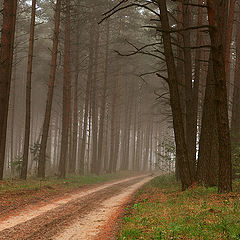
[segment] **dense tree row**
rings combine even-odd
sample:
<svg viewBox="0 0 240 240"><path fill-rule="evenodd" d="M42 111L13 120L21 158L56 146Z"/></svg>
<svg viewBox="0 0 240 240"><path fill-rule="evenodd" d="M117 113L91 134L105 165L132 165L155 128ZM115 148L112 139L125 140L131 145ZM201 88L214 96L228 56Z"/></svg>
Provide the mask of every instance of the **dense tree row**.
<svg viewBox="0 0 240 240"><path fill-rule="evenodd" d="M232 190L232 152L234 153L235 173L238 173L239 157L238 153L239 145L239 132L238 128L239 122L236 117L239 111L239 95L236 96L239 87L238 62L238 45L233 36L238 36L238 29L234 23L234 19L238 19L238 11L234 11L239 7L239 2L235 0L218 1L214 0L202 1L191 1L187 0L177 1L156 0L148 1L131 1L122 1L105 14L106 19L118 12L131 8L137 8L152 15L147 28L156 30L156 41L139 48L135 46L135 54L142 54L143 49L145 54L151 54L167 65L165 72L159 71L155 72L160 78L167 82L169 90L169 99L172 112L173 126L175 137L177 174L181 180L183 189L189 188L196 181L207 186L218 185L219 192L228 192ZM230 72L235 61L235 73ZM235 44L236 53L233 52L231 46ZM231 138L230 129L233 134Z"/></svg>
<svg viewBox="0 0 240 240"><path fill-rule="evenodd" d="M156 89L157 81L156 77L149 83L143 81L140 75L151 70L158 61L148 64L148 59L141 57L134 57L124 58L114 51L128 51L129 47L128 41L141 42L147 42L152 38L150 33L143 29L138 33L134 32L140 25L139 20L141 13L134 9L121 13L99 25L103 12L114 4L110 1L101 1L97 4L93 1L82 1L78 2L57 0L54 4L46 1L18 1L17 14L8 14L8 20L12 20L16 23L15 42L11 42L11 51L6 49L13 62L12 66L4 67L2 64L2 70L8 69L12 76L7 78L1 76L1 81L8 81L11 86L11 91L5 90L5 94L10 92L10 102L4 95L2 103L9 110L8 117L8 128L2 127L7 137L3 138L4 150L1 159L1 179L4 171L7 176L26 178L28 174L35 174L39 177L56 174L60 177L65 177L67 173L76 174L100 174L104 172L115 172L119 170L141 170L146 171L154 167L156 160L156 148L162 140L158 132L160 126L166 130L169 124L155 122L158 118L158 106L152 107L156 97L153 93ZM5 0L3 7L4 12L9 9ZM2 19L3 29L7 23ZM3 43L1 49L6 48ZM144 16L142 23L146 20Z"/></svg>
<svg viewBox="0 0 240 240"><path fill-rule="evenodd" d="M18 170L22 179L26 179L27 175L36 171L37 177L44 177L48 174L56 174L61 177L65 177L67 173L98 174L120 170L151 170L157 166L162 170L175 171L177 176L181 181L183 190L196 182L208 186L218 185L219 192L229 192L232 188L232 176L236 177L239 172L240 110L239 49L240 45L238 0L183 0L179 1L155 0L102 1L83 0L76 2L72 0L57 0L54 4L44 0L20 1L4 0L1 37L0 89L1 93L0 110L0 180L4 173L14 175L14 171ZM171 139L174 134L175 144Z"/></svg>

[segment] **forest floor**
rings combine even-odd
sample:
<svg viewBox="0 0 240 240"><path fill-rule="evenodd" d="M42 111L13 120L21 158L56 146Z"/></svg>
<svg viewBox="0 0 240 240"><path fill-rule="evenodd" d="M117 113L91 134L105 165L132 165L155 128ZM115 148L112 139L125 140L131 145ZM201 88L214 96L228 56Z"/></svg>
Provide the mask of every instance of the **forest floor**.
<svg viewBox="0 0 240 240"><path fill-rule="evenodd" d="M103 240L106 239L117 239L114 237L115 231L115 223L120 217L126 205L131 199L134 193L143 185L153 178L148 175L137 175L130 177L126 177L126 173L121 175L97 177L90 177L82 180L81 184L75 177L69 178L59 184L59 180L49 179L45 181L33 180L28 181L25 185L21 182L0 182L0 217L0 240L46 239L54 239L58 240L65 239L73 240L82 239L86 240L95 239ZM96 183L91 185L84 185L82 184ZM97 183L97 182L109 181L105 183ZM120 178L117 180L111 180L115 178Z"/></svg>
<svg viewBox="0 0 240 240"><path fill-rule="evenodd" d="M132 203L125 208L125 212L120 225L117 240L137 240L135 239L153 240L161 239L166 240L173 239L196 240L240 240L240 181L234 181L234 192L227 194L217 194L217 188L207 188L195 186L182 193L180 184L176 182L174 176L160 176L155 178L138 191Z"/></svg>

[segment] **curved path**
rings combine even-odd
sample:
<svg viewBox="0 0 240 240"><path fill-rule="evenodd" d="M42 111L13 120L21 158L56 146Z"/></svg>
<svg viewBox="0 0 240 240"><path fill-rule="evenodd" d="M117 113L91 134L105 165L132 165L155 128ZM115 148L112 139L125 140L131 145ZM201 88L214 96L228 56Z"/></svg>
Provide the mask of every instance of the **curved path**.
<svg viewBox="0 0 240 240"><path fill-rule="evenodd" d="M74 240L79 240L110 239L106 234L99 236L112 217L126 204L137 189L138 189L153 178L144 174L139 176L103 184L97 187L88 188L66 196L61 199L56 199L47 204L30 205L16 215L9 215L7 218L0 220L0 240L18 240L33 239Z"/></svg>

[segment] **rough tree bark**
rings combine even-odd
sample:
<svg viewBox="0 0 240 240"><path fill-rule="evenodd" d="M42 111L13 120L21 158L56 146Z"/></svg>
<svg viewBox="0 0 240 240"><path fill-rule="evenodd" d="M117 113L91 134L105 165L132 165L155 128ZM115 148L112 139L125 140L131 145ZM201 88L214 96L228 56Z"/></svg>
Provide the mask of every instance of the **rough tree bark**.
<svg viewBox="0 0 240 240"><path fill-rule="evenodd" d="M184 128L181 107L181 103L179 94L177 73L174 58L171 42L171 39L169 23L168 13L166 5L166 0L161 1L159 0L158 3L160 11L161 12L160 17L162 29L162 34L164 47L164 51L167 65L168 75L168 82L170 94L170 103L172 110L173 120L173 124L175 136L176 148L176 154L178 159L180 175L182 186L183 191L192 185L192 180L189 163L188 157L187 146L186 147Z"/></svg>
<svg viewBox="0 0 240 240"><path fill-rule="evenodd" d="M216 107L217 124L219 144L219 169L218 190L220 193L232 191L232 173L231 150L230 134L229 127L228 112L227 89L226 83L225 62L225 56L224 49L225 40L224 38L226 26L225 12L227 11L227 1L225 0L220 1L216 0L208 0L208 17L211 42L213 64L214 80L215 85Z"/></svg>
<svg viewBox="0 0 240 240"><path fill-rule="evenodd" d="M3 8L3 22L1 32L1 38L0 61L0 181L3 177L4 163L5 157L6 137L7 125L7 121L9 106L9 100L11 80L12 68L13 54L14 48L15 30L16 18L17 4L18 0L5 0Z"/></svg>

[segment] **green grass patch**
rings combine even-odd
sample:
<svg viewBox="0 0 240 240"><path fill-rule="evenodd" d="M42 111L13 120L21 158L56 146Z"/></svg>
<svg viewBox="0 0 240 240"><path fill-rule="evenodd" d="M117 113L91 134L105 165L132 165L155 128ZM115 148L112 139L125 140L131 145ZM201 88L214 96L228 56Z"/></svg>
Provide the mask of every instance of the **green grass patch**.
<svg viewBox="0 0 240 240"><path fill-rule="evenodd" d="M53 191L60 188L63 189L70 189L68 190L74 189L80 187L84 185L96 184L97 183L106 182L111 180L123 178L135 173L127 172L123 172L125 171L113 174L105 174L100 176L92 175L85 176L71 175L68 176L64 179L60 179L57 177L48 177L44 179L40 179L35 177L31 177L26 180L27 181L16 179L7 179L3 181L0 181L0 194L3 193L9 192L16 193L23 191L30 191L35 190L46 189L50 191Z"/></svg>
<svg viewBox="0 0 240 240"><path fill-rule="evenodd" d="M126 209L126 214L121 223L121 229L119 233L118 240L126 240L143 239L148 240L167 239L211 240L219 240L223 239L230 240L240 240L240 193L236 191L229 194L217 194L217 188L194 187L184 192L181 191L181 186L175 180L174 176L161 176L155 178L136 194L135 203Z"/></svg>

